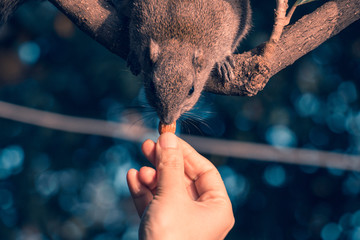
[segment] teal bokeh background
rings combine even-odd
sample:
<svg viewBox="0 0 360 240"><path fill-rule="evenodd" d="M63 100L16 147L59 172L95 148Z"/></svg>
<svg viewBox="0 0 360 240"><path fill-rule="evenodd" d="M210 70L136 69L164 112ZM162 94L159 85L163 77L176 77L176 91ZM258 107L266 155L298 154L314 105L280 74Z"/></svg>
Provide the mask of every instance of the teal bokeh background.
<svg viewBox="0 0 360 240"><path fill-rule="evenodd" d="M34 240L59 239L92 239L96 240L137 239L138 217L132 204L125 180L126 171L132 167L138 168L147 163L140 151L140 144L128 141L97 136L71 133L37 127L5 119L0 119L0 239ZM181 129L184 133L278 146L325 150L356 155L360 153L360 24L357 22L272 78L264 90L254 97L237 97L219 96L205 93L191 114L193 119L183 121ZM157 123L156 115L147 107L142 88L141 78L134 77L126 67L126 63L77 29L48 2L34 2L22 6L11 20L0 31L0 100L33 108L74 116L132 123L155 128ZM221 173L232 201L237 222L227 239L333 239L360 239L360 173L354 172L207 155ZM274 3L263 0L253 1L254 17L254 27L238 51L248 50L265 41L271 32ZM300 7L295 13L294 20L322 5L321 1Z"/></svg>

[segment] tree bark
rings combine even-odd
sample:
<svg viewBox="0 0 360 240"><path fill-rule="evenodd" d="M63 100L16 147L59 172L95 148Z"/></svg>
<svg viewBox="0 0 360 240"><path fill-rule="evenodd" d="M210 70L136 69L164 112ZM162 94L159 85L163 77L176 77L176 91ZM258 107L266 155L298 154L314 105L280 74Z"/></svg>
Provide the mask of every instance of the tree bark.
<svg viewBox="0 0 360 240"><path fill-rule="evenodd" d="M265 43L250 51L240 54L234 54L236 68L234 70L236 81L224 83L218 81L213 74L208 81L205 90L213 93L229 95L240 95L252 96L263 89L271 77L283 69L292 64L298 59L316 48L328 39L335 35L360 18L360 0L334 0L326 3L311 13L304 16L294 24L286 27L279 41L273 47L273 54L268 58L262 56Z"/></svg>
<svg viewBox="0 0 360 240"><path fill-rule="evenodd" d="M218 94L244 96L253 96L263 89L271 77L281 70L292 64L298 59L311 51L328 39L335 35L360 18L360 0L333 0L327 2L312 13L306 15L292 25L286 27L279 41L272 48L273 53L270 57L262 55L265 43L245 53L233 55L236 64L234 71L236 78L233 82L221 82L215 73L211 75L206 85L204 90L210 92ZM114 7L105 0L48 0L51 2L74 22L78 27L112 52L126 60L129 51L128 18L119 14Z"/></svg>

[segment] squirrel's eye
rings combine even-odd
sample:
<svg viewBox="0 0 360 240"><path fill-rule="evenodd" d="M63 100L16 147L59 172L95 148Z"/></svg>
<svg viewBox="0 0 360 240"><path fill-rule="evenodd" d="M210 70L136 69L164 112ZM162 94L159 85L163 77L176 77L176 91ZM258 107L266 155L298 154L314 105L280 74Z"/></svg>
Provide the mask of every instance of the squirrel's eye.
<svg viewBox="0 0 360 240"><path fill-rule="evenodd" d="M194 86L192 86L189 91L188 94L188 96L191 96L194 92Z"/></svg>

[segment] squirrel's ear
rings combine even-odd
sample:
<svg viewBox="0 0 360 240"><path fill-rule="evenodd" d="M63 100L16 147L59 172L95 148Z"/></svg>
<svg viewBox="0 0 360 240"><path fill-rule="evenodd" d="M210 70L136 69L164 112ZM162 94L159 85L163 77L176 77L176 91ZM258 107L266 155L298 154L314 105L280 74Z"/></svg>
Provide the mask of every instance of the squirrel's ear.
<svg viewBox="0 0 360 240"><path fill-rule="evenodd" d="M193 59L193 63L195 67L196 68L200 71L204 66L205 64L205 58L202 50L200 49L196 49L194 53Z"/></svg>
<svg viewBox="0 0 360 240"><path fill-rule="evenodd" d="M156 62L157 59L159 55L160 51L160 46L152 39L150 39L150 44L149 49L150 55L150 59L153 63Z"/></svg>

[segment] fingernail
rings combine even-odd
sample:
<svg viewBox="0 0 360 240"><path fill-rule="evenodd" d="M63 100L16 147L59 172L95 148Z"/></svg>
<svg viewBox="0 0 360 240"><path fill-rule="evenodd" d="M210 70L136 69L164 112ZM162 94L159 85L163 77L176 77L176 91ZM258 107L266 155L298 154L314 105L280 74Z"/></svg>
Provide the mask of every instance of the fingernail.
<svg viewBox="0 0 360 240"><path fill-rule="evenodd" d="M166 148L177 148L177 146L178 144L176 135L172 133L165 133L160 136L158 142L159 140L160 147L165 149Z"/></svg>

